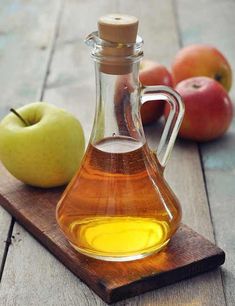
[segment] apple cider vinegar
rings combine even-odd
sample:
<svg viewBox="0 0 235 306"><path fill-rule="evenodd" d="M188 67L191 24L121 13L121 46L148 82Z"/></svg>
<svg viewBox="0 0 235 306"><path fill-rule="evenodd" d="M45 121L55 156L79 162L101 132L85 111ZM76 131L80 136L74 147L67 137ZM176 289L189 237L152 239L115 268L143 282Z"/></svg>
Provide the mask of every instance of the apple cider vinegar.
<svg viewBox="0 0 235 306"><path fill-rule="evenodd" d="M78 171L64 192L57 206L56 215L57 221L63 233L74 249L81 253L93 258L110 261L125 261L139 259L159 251L166 246L179 226L181 218L181 210L180 205L176 197L165 180L163 172L174 144L183 116L184 109L180 96L172 89L165 86L141 86L139 82L139 63L143 56L142 47L144 41L137 35L138 21L137 17L117 14L112 14L99 18L98 30L88 35L85 43L92 48L92 58L95 62L96 84L96 109L93 127L88 146L80 167ZM140 115L140 106L148 101L164 101L170 104L170 112L156 152L152 152L147 145Z"/></svg>
<svg viewBox="0 0 235 306"><path fill-rule="evenodd" d="M79 252L98 258L113 260L125 258L135 259L159 251L168 243L169 239L178 226L181 215L181 211L175 199L166 183L163 184L161 169L154 154L143 144L130 137L112 137L104 139L95 145L89 145L81 168L68 187L58 206L57 213L57 219L59 224L69 241Z"/></svg>

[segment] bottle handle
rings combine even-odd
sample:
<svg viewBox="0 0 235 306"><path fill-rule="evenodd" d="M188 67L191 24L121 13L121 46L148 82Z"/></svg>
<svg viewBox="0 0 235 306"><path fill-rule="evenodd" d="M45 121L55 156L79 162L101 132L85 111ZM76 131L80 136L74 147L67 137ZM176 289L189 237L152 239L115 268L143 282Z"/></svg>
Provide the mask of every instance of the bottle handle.
<svg viewBox="0 0 235 306"><path fill-rule="evenodd" d="M169 87L165 86L143 86L142 84L141 91L141 95L140 102L141 100L141 105L148 101L159 100L163 100L168 102L170 106L170 112L167 120L161 137L160 142L156 151L156 154L160 163L163 168L165 168L169 158L172 150L183 118L184 112L184 104L180 95L176 91Z"/></svg>

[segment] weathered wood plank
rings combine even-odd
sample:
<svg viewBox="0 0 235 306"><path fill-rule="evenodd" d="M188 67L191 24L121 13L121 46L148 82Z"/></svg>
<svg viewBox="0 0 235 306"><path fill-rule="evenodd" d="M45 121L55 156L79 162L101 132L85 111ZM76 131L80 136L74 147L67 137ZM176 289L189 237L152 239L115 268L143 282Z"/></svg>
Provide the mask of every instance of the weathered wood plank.
<svg viewBox="0 0 235 306"><path fill-rule="evenodd" d="M196 144L187 142L178 142L168 166L166 170L167 177L171 186L178 196L181 202L183 209L183 221L191 226L196 230L213 241L213 231L210 219L210 215L207 202L197 146ZM156 23L156 11L163 5L165 9L168 5L168 11L172 9L172 15L174 14L171 3L165 1L158 4L154 10L154 4L149 4L147 9L144 3L138 10L147 17L143 18L142 23L142 34L145 40L146 49L145 54L149 57L158 60L161 54L157 55L157 50L163 48L163 54L168 54L165 60L168 67L176 51L179 47L178 39L176 31L176 21L172 16L172 20L167 20L167 24L168 32L164 32L166 25L161 23L161 28ZM200 293L197 298L198 304L211 305L223 305L224 301L220 272L214 272L196 280L188 281L186 286L171 286L171 288L165 288L164 293L156 290L154 298L160 303L166 303L164 299L169 299L170 295L174 297L169 304L181 305L182 299L189 300L184 304L189 304L198 288L200 288ZM148 133L149 137L154 143L154 127L150 127ZM152 24L152 31L149 30L149 24ZM165 35L168 35L166 42L164 39ZM159 38L159 42L154 40ZM162 19L167 17L165 15Z"/></svg>
<svg viewBox="0 0 235 306"><path fill-rule="evenodd" d="M226 264L222 270L222 274L227 305L235 305L235 249L234 245L235 235L234 225L235 212L234 208L235 204L235 160L234 156L235 148L235 120L233 124L226 136L218 140L206 144L200 145L204 167L212 219L213 223L216 241L227 253ZM206 2L201 0L191 2L191 1L182 0L178 2L178 12L183 44L198 43L208 43L214 45L225 54L232 66L233 73L235 70L235 60L234 56L235 48L235 18L234 20L235 5L235 1L217 1L207 0ZM230 92L232 99L235 102L235 85ZM211 14L208 16L208 9Z"/></svg>
<svg viewBox="0 0 235 306"><path fill-rule="evenodd" d="M51 42L53 38L55 25L60 1L48 1L41 0L36 3L29 1L3 0L0 4L0 27L1 77L0 87L1 89L1 96L0 115L1 117L9 111L9 106L16 107L32 101L38 98L38 91L40 91L44 78L48 62L48 56L51 51Z"/></svg>
<svg viewBox="0 0 235 306"><path fill-rule="evenodd" d="M4 268L6 257L7 257L8 247L10 243L10 240L8 239L11 233L12 229L10 229L10 225L12 220L12 218L1 206L0 209L0 281L1 279Z"/></svg>
<svg viewBox="0 0 235 306"><path fill-rule="evenodd" d="M113 10L108 2L99 1L99 8L95 8L94 13L91 9L95 2L89 0L87 8L81 3L74 1L66 2L65 11L60 33L51 68L51 73L47 84L48 88L45 95L46 100L69 109L78 116L86 130L86 136L89 135L92 123L92 113L94 109L94 96L93 69L88 57L87 48L82 45L81 38L95 28L96 19L99 15L117 10L126 13L131 13L140 17L140 33L145 39L145 54L153 59L157 59L167 65L179 46L177 42L178 37L175 28L175 20L171 1L148 1L148 6L142 1L118 1L118 6L113 2ZM20 232L22 241L15 243L9 253L1 298L9 304L16 301L21 305L27 305L45 303L52 305L58 304L69 305L103 305L99 298L93 295L91 291L63 267L21 228L17 226L14 233ZM207 237L213 240L213 235L207 203L196 145L188 143L179 143L167 170L167 175L172 186L181 200L184 212L184 221ZM203 305L225 305L219 272L212 272L199 277L131 299L118 305L172 305L190 304ZM147 132L150 140L155 145L154 135L155 131L154 126L149 128ZM22 270L19 265L19 261L23 265ZM10 288L15 284L14 290ZM37 261L38 265L32 264Z"/></svg>
<svg viewBox="0 0 235 306"><path fill-rule="evenodd" d="M33 305L105 305L105 303L90 290L86 285L81 282L38 243L20 226L17 223L14 228L12 243L9 250L0 291L0 300L3 305L22 305L26 306ZM83 37L94 29L97 18L105 12L116 11L116 5L115 1L109 4L105 1L100 1L99 6L95 5L96 1L77 2L79 1L67 1L65 6L60 34L60 37L64 37L66 41L61 44L59 38L55 54L53 65L50 76L50 80L56 81L62 79L72 72L75 77L78 72L79 79L79 83L83 80L83 75L80 71L76 69L81 61L82 72L86 72L86 63L90 63L90 76L93 72L93 68L87 55L87 50L81 39L76 46L77 39L76 34L81 35L80 26L84 27ZM90 86L85 86L86 80L84 82L84 100L79 103L81 95L79 86L73 90L68 87L62 105L66 107L67 96L69 91L71 104L67 107L72 111L76 110L79 115L79 105L86 105L89 100L91 106L94 102L94 96L90 99L86 92L90 93ZM55 1L47 3L44 1L41 5L41 10L46 10L48 13L47 19L51 22L55 22L54 15L52 10L47 9L48 5L55 8ZM27 102L31 99L36 99L33 95L22 101L22 104ZM50 32L50 25L46 22L44 30ZM75 49L68 46L73 45L72 39L74 39ZM90 23L90 28L87 33L86 28ZM41 84L36 84L39 92ZM43 69L43 78L47 69ZM51 81L49 81L47 86L51 86ZM92 124L93 115L89 124ZM93 10L93 5L98 10ZM36 31L40 30L35 25ZM88 106L87 111L92 109ZM34 40L33 31L31 35ZM40 63L38 58L34 59ZM62 56L59 59L60 51ZM84 49L80 49L80 44ZM55 99L55 104L59 105ZM44 98L49 101L47 96ZM21 79L25 81L26 77ZM83 121L85 129L86 124ZM68 61L71 57L72 61ZM84 59L84 67L82 64ZM74 55L76 59L74 62Z"/></svg>
<svg viewBox="0 0 235 306"><path fill-rule="evenodd" d="M39 93L42 86L49 56L51 49L51 41L53 36L57 13L58 1L50 1L50 4L43 0L34 3L30 1L14 1L5 0L0 2L0 90L1 94L0 113L0 119L9 112L10 107L17 107L24 104L38 99ZM3 253L6 251L5 244L11 222L11 218L0 206L0 264L2 260Z"/></svg>

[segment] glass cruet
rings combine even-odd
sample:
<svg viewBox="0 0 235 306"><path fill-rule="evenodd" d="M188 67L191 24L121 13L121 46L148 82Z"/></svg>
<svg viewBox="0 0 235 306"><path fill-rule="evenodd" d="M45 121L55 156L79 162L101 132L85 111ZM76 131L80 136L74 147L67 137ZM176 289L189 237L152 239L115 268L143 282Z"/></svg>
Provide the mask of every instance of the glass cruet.
<svg viewBox="0 0 235 306"><path fill-rule="evenodd" d="M179 202L164 178L163 172L174 144L183 116L184 108L181 98L173 89L163 86L153 86L145 87L140 85L138 77L139 63L143 55L142 49L143 41L137 34L138 20L132 16L112 14L102 17L98 23L99 31L91 33L86 40L86 44L92 48L92 57L95 63L96 83L96 110L93 127L88 146L80 167L76 174L65 190L57 206L56 218L61 229L70 243L78 252L97 259L112 261L127 261L141 258L159 251L166 246L177 229L181 219L181 210ZM157 152L150 150L146 141L140 117L140 104L153 100L166 100L170 106L170 112L161 137Z"/></svg>

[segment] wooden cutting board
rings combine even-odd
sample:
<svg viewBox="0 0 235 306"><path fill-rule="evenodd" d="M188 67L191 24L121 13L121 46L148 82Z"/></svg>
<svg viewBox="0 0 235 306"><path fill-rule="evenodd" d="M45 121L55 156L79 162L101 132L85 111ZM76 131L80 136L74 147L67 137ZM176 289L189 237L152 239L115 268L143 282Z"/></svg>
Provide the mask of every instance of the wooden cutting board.
<svg viewBox="0 0 235 306"><path fill-rule="evenodd" d="M118 301L151 290L168 285L213 269L224 263L225 257L225 252L201 236L185 225L181 226L167 247L159 253L140 260L128 262L107 262L89 258L74 251L68 243L59 229L55 219L55 211L56 205L64 188L58 188L47 190L27 186L13 178L0 164L0 204L24 227L56 257L70 270L99 295L105 302L110 303Z"/></svg>

